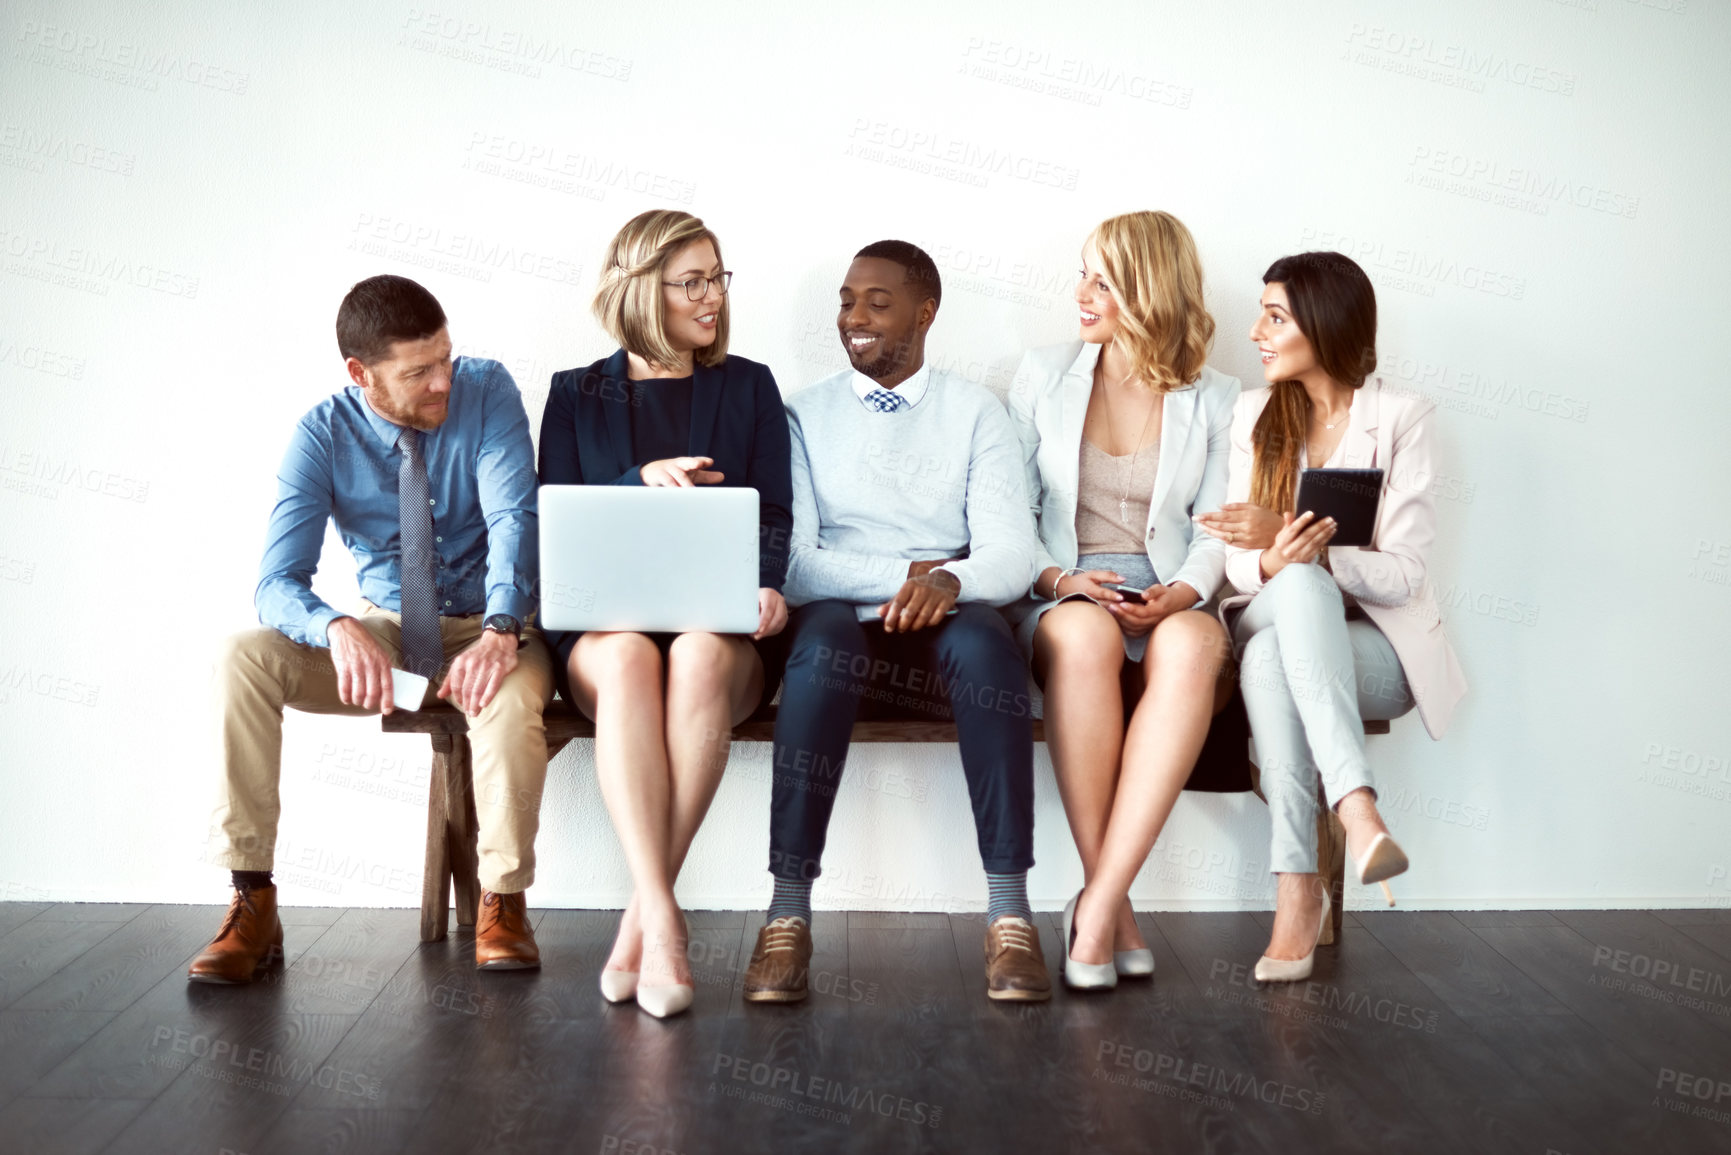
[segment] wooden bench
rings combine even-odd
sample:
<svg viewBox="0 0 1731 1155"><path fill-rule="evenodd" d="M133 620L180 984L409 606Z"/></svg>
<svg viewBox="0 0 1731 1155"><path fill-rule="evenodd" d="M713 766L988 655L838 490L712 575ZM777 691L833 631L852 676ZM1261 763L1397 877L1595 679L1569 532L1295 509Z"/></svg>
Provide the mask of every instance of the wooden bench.
<svg viewBox="0 0 1731 1155"><path fill-rule="evenodd" d="M425 733L431 736L432 756L422 902L421 939L425 942L443 941L447 934L447 901L453 899L460 928L475 925L480 893L477 872L477 822L466 717L453 707L443 706L419 711L397 711L381 717L383 731L391 733ZM1338 819L1323 805L1318 815L1318 871L1329 878L1334 902L1332 925L1324 933L1324 944L1334 941L1339 932L1344 878L1345 838ZM897 720L856 722L851 736L854 743L956 743L957 737L954 723ZM594 738L594 723L561 700L550 704L544 715L549 761L573 740ZM734 742L772 742L774 734L775 706L765 707L733 729ZM1365 722L1366 734L1388 733L1389 722ZM1043 721L1034 719L1033 741L1044 742ZM1251 785L1260 794L1253 763Z"/></svg>

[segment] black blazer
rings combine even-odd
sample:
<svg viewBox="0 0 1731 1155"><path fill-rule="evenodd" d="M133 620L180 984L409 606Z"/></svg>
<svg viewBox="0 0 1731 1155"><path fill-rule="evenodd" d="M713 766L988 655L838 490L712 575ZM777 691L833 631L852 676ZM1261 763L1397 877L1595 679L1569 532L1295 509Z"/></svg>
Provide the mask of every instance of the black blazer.
<svg viewBox="0 0 1731 1155"><path fill-rule="evenodd" d="M760 586L781 590L785 582L792 526L791 455L789 427L781 393L768 366L731 354L717 367L694 367L692 423L687 455L712 458L726 485L756 488L760 496ZM631 409L639 390L654 383L629 381L624 349L585 368L560 371L553 376L541 427L538 469L541 484L641 485L640 463L632 460Z"/></svg>

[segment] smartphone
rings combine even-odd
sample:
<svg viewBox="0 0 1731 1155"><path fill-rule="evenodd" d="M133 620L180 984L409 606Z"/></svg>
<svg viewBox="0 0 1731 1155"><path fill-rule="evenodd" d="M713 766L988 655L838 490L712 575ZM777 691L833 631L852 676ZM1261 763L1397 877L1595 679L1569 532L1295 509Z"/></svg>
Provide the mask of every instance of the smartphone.
<svg viewBox="0 0 1731 1155"><path fill-rule="evenodd" d="M1146 600L1142 589L1122 583L1101 583L1102 588L1115 591L1121 594L1125 601L1140 604L1145 604Z"/></svg>

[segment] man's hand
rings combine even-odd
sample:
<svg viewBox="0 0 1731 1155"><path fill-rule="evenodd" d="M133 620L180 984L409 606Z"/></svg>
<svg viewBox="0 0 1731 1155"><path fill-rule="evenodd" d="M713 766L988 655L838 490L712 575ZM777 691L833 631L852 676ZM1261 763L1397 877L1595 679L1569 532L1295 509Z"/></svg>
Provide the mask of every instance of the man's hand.
<svg viewBox="0 0 1731 1155"><path fill-rule="evenodd" d="M446 678L435 694L442 699L447 698L467 715L475 716L489 704L503 681L518 666L518 641L513 635L487 630L452 660Z"/></svg>
<svg viewBox="0 0 1731 1155"><path fill-rule="evenodd" d="M689 487L718 484L725 478L723 473L704 468L715 463L710 457L679 457L653 461L640 466L640 475L644 485L654 487Z"/></svg>
<svg viewBox="0 0 1731 1155"><path fill-rule="evenodd" d="M905 581L892 600L877 608L886 632L910 632L939 624L954 605L960 592L960 581L949 571L930 572L942 561L932 563L923 574Z"/></svg>
<svg viewBox="0 0 1731 1155"><path fill-rule="evenodd" d="M1263 507L1245 502L1226 503L1217 511L1196 515L1194 519L1201 528L1213 536L1229 544L1246 549L1267 549L1272 545L1283 524L1283 516Z"/></svg>
<svg viewBox="0 0 1731 1155"><path fill-rule="evenodd" d="M760 617L758 629L751 637L758 640L777 634L786 626L788 618L786 604L782 594L773 588L764 587L759 590L759 603Z"/></svg>
<svg viewBox="0 0 1731 1155"><path fill-rule="evenodd" d="M357 705L369 711L382 710L386 715L393 711L391 664L388 654L372 635L353 617L340 617L329 623L327 635L332 661L336 671L339 700L346 705Z"/></svg>
<svg viewBox="0 0 1731 1155"><path fill-rule="evenodd" d="M915 561L910 563L907 575L909 579L925 576L933 569L953 562L963 560L960 556L955 558Z"/></svg>

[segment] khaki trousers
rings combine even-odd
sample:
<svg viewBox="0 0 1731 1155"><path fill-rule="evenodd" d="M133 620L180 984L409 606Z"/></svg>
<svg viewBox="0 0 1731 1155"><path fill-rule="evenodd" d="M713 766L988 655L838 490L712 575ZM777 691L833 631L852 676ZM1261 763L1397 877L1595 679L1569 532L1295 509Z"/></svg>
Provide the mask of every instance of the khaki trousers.
<svg viewBox="0 0 1731 1155"><path fill-rule="evenodd" d="M365 715L371 711L341 703L329 649L300 644L271 628L255 628L229 637L217 665L215 684L223 781L214 823L224 836L209 860L232 870L272 870L280 809L279 787L284 706L311 713ZM469 719L478 832L478 879L484 888L501 894L527 890L534 878L534 846L548 761L542 712L552 693L551 658L540 632L527 628L518 664L480 714ZM399 666L401 661L399 614L365 604L357 619ZM446 663L482 633L483 614L440 618ZM431 702L445 672L443 668L427 690Z"/></svg>

